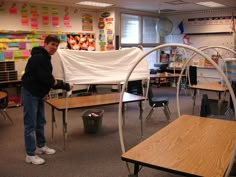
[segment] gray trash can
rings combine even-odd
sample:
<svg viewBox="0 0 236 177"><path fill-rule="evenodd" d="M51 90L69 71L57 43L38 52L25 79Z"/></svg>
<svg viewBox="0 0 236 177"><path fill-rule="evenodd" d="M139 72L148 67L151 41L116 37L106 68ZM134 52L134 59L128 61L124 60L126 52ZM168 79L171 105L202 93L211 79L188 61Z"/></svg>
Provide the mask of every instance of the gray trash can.
<svg viewBox="0 0 236 177"><path fill-rule="evenodd" d="M101 128L103 115L104 114L104 110L100 109L91 109L84 111L82 114L83 121L84 125L84 131L87 133L95 133Z"/></svg>

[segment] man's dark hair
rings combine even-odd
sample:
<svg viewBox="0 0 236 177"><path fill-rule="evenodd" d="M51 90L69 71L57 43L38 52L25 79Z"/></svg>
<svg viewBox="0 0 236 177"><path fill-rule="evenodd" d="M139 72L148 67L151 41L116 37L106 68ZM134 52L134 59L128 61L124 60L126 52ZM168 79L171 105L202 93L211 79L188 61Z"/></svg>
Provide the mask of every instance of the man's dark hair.
<svg viewBox="0 0 236 177"><path fill-rule="evenodd" d="M60 42L60 40L58 36L56 35L51 34L49 35L45 38L44 43L49 44L51 42L61 43Z"/></svg>

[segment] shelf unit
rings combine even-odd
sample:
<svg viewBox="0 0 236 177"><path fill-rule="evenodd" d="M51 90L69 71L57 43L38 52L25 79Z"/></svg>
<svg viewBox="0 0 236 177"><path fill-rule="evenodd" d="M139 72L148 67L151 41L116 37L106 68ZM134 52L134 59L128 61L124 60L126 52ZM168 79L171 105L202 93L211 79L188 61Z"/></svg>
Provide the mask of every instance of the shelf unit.
<svg viewBox="0 0 236 177"><path fill-rule="evenodd" d="M15 69L15 61L0 61L0 81L6 81L17 80L17 71Z"/></svg>

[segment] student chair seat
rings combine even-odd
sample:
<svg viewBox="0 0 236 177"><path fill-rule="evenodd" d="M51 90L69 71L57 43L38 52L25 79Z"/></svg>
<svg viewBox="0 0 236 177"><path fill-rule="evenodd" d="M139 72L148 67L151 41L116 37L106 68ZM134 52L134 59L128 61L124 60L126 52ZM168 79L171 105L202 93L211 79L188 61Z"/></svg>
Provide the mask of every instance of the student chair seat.
<svg viewBox="0 0 236 177"><path fill-rule="evenodd" d="M148 89L148 98L149 104L151 107L151 109L148 114L146 118L147 120L149 119L156 108L160 107L162 108L165 115L168 121L169 119L170 121L170 111L168 106L169 102L169 101L168 97L156 96L153 95L153 93L151 85L150 85Z"/></svg>

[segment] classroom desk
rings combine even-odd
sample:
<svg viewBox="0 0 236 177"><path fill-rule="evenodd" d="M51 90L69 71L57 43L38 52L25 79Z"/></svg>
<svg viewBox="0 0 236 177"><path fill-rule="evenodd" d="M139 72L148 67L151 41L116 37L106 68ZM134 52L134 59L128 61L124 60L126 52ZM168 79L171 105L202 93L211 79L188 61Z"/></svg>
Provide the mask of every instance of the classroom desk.
<svg viewBox="0 0 236 177"><path fill-rule="evenodd" d="M7 91L7 88L12 87L16 87L16 96L19 97L20 97L21 83L23 81L19 80L10 80L8 81L0 81L0 90L2 89L6 89ZM17 101L12 101L10 100L11 96L9 94L9 97L8 97L10 101L9 100L8 107L17 107L21 105L21 103L19 101L15 102Z"/></svg>
<svg viewBox="0 0 236 177"><path fill-rule="evenodd" d="M176 83L176 78L177 78L181 75L178 73L159 73L155 74L150 74L150 79L153 79L157 78L160 85L161 83L161 78L169 78L167 79L171 78L174 78L174 84L176 85L175 81ZM182 77L184 77L187 75L183 74Z"/></svg>
<svg viewBox="0 0 236 177"><path fill-rule="evenodd" d="M211 82L207 83L204 83L190 86L188 87L194 90L194 92L192 97L193 101L193 107L192 114L194 114L194 110L196 102L196 96L197 90L204 90L209 91L218 92L218 99L219 101L218 103L219 107L222 100L221 99L221 94L223 93L227 93L225 92L229 90L228 89L226 86L222 86L219 82ZM220 110L219 108L218 110Z"/></svg>
<svg viewBox="0 0 236 177"><path fill-rule="evenodd" d="M155 74L150 74L150 78L178 78L180 75L180 74L175 73L177 74L170 73L164 74L166 73L159 73ZM184 75L182 75L182 76L186 76Z"/></svg>
<svg viewBox="0 0 236 177"><path fill-rule="evenodd" d="M20 80L10 80L8 81L0 81L0 88L6 88L13 85L14 87L15 85L18 89L19 84L20 86L22 81Z"/></svg>
<svg viewBox="0 0 236 177"><path fill-rule="evenodd" d="M223 120L210 118L204 118L188 115L183 115L178 118L156 133L139 144L122 154L121 159L127 162L130 162L134 164L134 175L138 175L140 165L181 175L186 176L222 177L224 176L231 159L236 138L236 121Z"/></svg>
<svg viewBox="0 0 236 177"><path fill-rule="evenodd" d="M7 95L7 93L5 92L0 91L0 99L2 99L6 97Z"/></svg>
<svg viewBox="0 0 236 177"><path fill-rule="evenodd" d="M52 110L52 136L53 138L53 134L55 119L55 115L54 110L57 109L58 111L62 111L63 134L64 146L64 150L66 146L67 133L67 129L66 110L66 104L69 110L73 109L88 108L96 106L110 105L114 104L118 104L120 100L120 93L109 93L107 94L103 94L87 96L75 97L71 97L67 98L67 104L66 102L66 98L52 99L50 99L46 100L46 104L47 103L51 106ZM131 94L129 93L124 93L123 102L124 103L135 102L139 102L140 113L141 129L141 135L143 131L142 124L142 114L143 110L142 107L142 103L145 99L145 97Z"/></svg>

